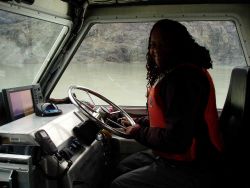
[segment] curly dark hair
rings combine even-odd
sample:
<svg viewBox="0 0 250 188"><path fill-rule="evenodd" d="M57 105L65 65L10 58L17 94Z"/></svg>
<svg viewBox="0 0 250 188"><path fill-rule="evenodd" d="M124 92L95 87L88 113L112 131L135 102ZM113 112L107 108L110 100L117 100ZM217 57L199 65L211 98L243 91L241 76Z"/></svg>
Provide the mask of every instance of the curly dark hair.
<svg viewBox="0 0 250 188"><path fill-rule="evenodd" d="M171 56L171 62L166 62L167 66L166 66L165 70L159 69L151 56L149 52L150 48L150 42L151 38L149 40L147 56L146 55L147 61L146 67L147 71L147 79L148 81L147 86L152 86L159 77L164 74L169 70L181 64L188 64L186 63L197 65L195 66L201 67L207 69L212 68L212 63L209 51L205 47L201 46L197 43L195 41L188 31L186 27L180 23L176 21L167 19L163 19L155 23L151 30L150 34L150 38L153 30L157 28L160 32L164 41L167 41L166 44L171 47L172 51Z"/></svg>

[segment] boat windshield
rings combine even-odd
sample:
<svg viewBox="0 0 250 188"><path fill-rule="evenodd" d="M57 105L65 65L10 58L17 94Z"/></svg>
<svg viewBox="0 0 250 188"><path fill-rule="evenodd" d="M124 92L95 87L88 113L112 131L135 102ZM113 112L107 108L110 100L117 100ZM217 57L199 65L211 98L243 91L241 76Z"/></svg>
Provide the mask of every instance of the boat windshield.
<svg viewBox="0 0 250 188"><path fill-rule="evenodd" d="M16 87L31 84L36 81L39 73L46 65L49 61L53 52L56 48L55 49L55 44L62 40L64 35L68 30L66 26L56 23L50 22L52 21L43 20L2 10L0 10L0 60L0 89L12 87Z"/></svg>

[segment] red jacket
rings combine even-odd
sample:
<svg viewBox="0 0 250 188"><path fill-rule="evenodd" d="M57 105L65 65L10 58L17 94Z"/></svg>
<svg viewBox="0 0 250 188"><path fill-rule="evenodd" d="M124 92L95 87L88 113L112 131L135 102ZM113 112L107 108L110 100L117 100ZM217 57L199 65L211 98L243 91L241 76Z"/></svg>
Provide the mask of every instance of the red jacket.
<svg viewBox="0 0 250 188"><path fill-rule="evenodd" d="M187 161L191 161L196 160L199 155L196 150L203 150L211 153L210 149L219 152L222 150L222 140L219 133L218 118L216 106L214 85L208 72L204 69L199 68L192 65L183 65L176 68L171 72L169 73L151 88L148 94L148 99L147 103L150 127L140 127L136 134L136 139L143 144L153 149L154 153L162 157L169 159ZM209 157L205 153L203 157Z"/></svg>

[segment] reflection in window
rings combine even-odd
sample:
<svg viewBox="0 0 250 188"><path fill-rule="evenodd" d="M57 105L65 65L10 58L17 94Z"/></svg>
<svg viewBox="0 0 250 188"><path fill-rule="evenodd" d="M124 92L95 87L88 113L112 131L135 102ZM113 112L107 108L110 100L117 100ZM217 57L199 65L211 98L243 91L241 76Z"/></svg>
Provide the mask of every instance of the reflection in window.
<svg viewBox="0 0 250 188"><path fill-rule="evenodd" d="M45 59L52 47L63 27L62 25L57 24L50 22L16 14L0 10L0 59L1 57L0 66L1 66L0 73L0 83L1 89L5 88L31 84Z"/></svg>
<svg viewBox="0 0 250 188"><path fill-rule="evenodd" d="M96 24L92 27L76 53L73 59L57 86L54 92L52 93L53 97L66 97L68 86L72 84L81 85L97 91L110 99L114 102L120 105L126 105L137 106L145 105L146 101L145 95L146 91L146 71L145 67L149 33L153 23L111 23L107 24ZM214 63L214 67L211 71L215 83L217 98L217 106L222 109L226 95L229 83L230 76L232 68L237 65L245 65L246 63L239 41L238 35L234 23L230 21L193 21L191 22L183 22L198 43L207 47L210 51Z"/></svg>

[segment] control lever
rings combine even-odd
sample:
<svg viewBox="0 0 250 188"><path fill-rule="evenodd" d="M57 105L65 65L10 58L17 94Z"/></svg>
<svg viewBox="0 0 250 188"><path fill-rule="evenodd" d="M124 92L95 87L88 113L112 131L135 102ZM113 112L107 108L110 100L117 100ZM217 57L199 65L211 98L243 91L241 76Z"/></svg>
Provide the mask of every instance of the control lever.
<svg viewBox="0 0 250 188"><path fill-rule="evenodd" d="M57 147L55 145L51 139L50 137L45 130L38 130L35 134L35 138L36 140L40 145L45 153L46 154L51 155L55 155L53 154L57 155L58 151Z"/></svg>

